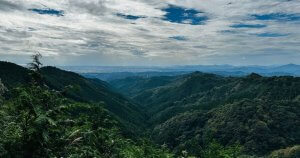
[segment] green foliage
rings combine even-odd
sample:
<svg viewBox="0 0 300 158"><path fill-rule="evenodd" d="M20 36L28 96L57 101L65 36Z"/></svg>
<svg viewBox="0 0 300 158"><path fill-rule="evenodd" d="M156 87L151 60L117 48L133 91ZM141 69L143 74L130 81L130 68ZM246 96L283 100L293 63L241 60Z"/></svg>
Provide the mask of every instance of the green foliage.
<svg viewBox="0 0 300 158"><path fill-rule="evenodd" d="M201 153L201 157L206 158L236 158L241 155L241 153L242 147L238 145L231 146L229 147L225 147L220 144L214 140L215 141L210 142Z"/></svg>
<svg viewBox="0 0 300 158"><path fill-rule="evenodd" d="M40 59L41 55L37 54L32 56L33 62L29 64L30 69L29 74L32 80L31 84L25 84L20 82L23 86L12 88L7 98L3 104L0 99L0 154L1 157L28 157L32 158L45 157L101 157L105 158L122 157L134 158L143 157L169 157L166 149L161 150L150 142L142 139L138 143L125 137L120 128L125 126L120 124L121 115L127 112L134 112L130 104L123 106L121 102L126 99L109 91L100 81L88 80L76 74L63 71L54 68L42 69L47 71L46 78L46 82L43 79ZM69 95L69 91L84 100L89 98L93 91L102 97L104 102L98 104L92 103L83 103L75 102L64 97ZM113 103L124 107L118 107L121 109L125 107L127 111L115 112L117 116L104 108L108 106L104 103ZM0 97L6 90L0 79ZM49 86L60 91L55 91L48 88ZM76 91L84 91L80 93L76 93ZM48 83L48 86L44 85L43 83ZM17 69L19 68L12 64ZM90 94L85 93L90 92Z"/></svg>
<svg viewBox="0 0 300 158"><path fill-rule="evenodd" d="M211 136L215 138L220 142L224 144L232 144L237 142L243 145L246 153L262 155L271 151L285 147L292 144L296 144L300 141L299 128L300 103L292 101L283 101L279 102L273 101L249 100L246 99L239 102L223 106L213 111L213 115L209 120L204 129L203 133L204 133L203 137Z"/></svg>
<svg viewBox="0 0 300 158"><path fill-rule="evenodd" d="M4 62L0 62L0 77L5 85L10 89L15 88L21 85L26 85L29 83L34 83L43 86L45 85L51 89L62 92L65 97L81 102L93 103L104 102L104 108L109 110L119 121L126 125L121 129L127 131L128 135L138 134L142 131L144 127L145 113L135 104L131 101L119 94L113 91L108 84L102 81L95 79L88 79L81 76L75 73L61 70L57 68L53 67L44 67L40 68L40 58L38 54L37 57L33 56L33 63L32 70L27 69L23 67L12 63Z"/></svg>
<svg viewBox="0 0 300 158"><path fill-rule="evenodd" d="M123 79L113 80L109 82L110 84L114 86L114 88L118 90L118 92L119 92L129 97L133 97L147 90L158 87L163 86L169 83L175 79L177 77L165 76L159 76L155 77L148 78L144 77L130 77Z"/></svg>
<svg viewBox="0 0 300 158"><path fill-rule="evenodd" d="M264 155L269 153L274 150L297 144L300 142L299 127L300 113L299 109L300 104L299 100L300 92L300 78L287 76L281 77L263 77L256 74L252 74L246 77L223 77L211 74L207 74L196 72L188 75L173 77L169 82L162 85L155 85L151 88L146 88L139 86L135 90L139 93L130 95L133 99L143 105L150 116L149 121L153 130L153 137L155 141L161 144L165 144L179 155L183 149L192 155L201 155L195 148L204 148L206 143L214 139L224 146L233 145L237 143L244 147L242 152L253 155ZM135 82L128 78L127 79L111 82L118 89L125 92L127 84L129 86L127 90L131 92L131 86L142 85L143 80L147 85L147 81L152 79L139 80Z"/></svg>
<svg viewBox="0 0 300 158"><path fill-rule="evenodd" d="M8 154L23 155L27 157L33 157L33 155L40 156L47 155L48 152L45 147L49 145L48 143L51 129L56 126L56 122L54 121L59 113L60 106L58 105L63 101L56 99L55 95L51 94L49 91L45 91L39 87L23 87L14 89L12 99L7 101L2 105L0 110L2 115L1 124L1 133L2 137L0 142Z"/></svg>
<svg viewBox="0 0 300 158"><path fill-rule="evenodd" d="M28 75L30 72L30 70L15 64L7 62L4 62L0 61L0 78L2 79L2 83L9 89L30 82L30 76Z"/></svg>
<svg viewBox="0 0 300 158"><path fill-rule="evenodd" d="M124 137L122 133L119 129L120 125L116 119L111 116L109 112L103 108L104 104L93 104L79 103L66 99L56 92L33 85L29 87L20 87L13 90L13 96L0 107L0 136L0 145L1 157L92 157L102 157L106 158L119 157L137 158L141 157L170 157L166 149L160 149L148 141L144 140L136 142Z"/></svg>
<svg viewBox="0 0 300 158"><path fill-rule="evenodd" d="M139 145L131 146L126 146L124 152L123 150L120 156L126 158L141 158L139 157L148 158L170 158L174 157L174 155L169 153L167 148L163 146L162 146L159 148L155 146L148 140L144 139L145 140L140 140L137 144Z"/></svg>
<svg viewBox="0 0 300 158"><path fill-rule="evenodd" d="M51 88L63 92L64 96L71 98L77 101L84 102L104 102L107 109L117 117L119 121L126 125L126 129L133 131L140 129L144 126L143 122L145 118L145 116L141 109L130 101L119 94L116 93L111 90L107 83L96 79L88 79L81 76L75 73L71 72L64 71L53 67L43 67L41 71L45 79L47 85Z"/></svg>

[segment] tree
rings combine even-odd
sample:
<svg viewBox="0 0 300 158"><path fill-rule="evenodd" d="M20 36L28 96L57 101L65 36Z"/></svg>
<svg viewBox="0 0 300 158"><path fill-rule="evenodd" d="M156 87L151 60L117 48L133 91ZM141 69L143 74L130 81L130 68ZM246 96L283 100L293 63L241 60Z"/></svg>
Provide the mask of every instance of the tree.
<svg viewBox="0 0 300 158"><path fill-rule="evenodd" d="M38 51L37 53L31 56L32 62L28 64L30 70L37 72L40 72L40 70L43 64L42 64L40 60L41 60L42 56Z"/></svg>
<svg viewBox="0 0 300 158"><path fill-rule="evenodd" d="M41 85L43 84L42 80L41 69L42 65L43 65L40 60L41 60L42 56L38 51L37 53L31 56L32 62L27 64L29 68L32 72L31 71L30 75L32 78L32 83L34 84Z"/></svg>

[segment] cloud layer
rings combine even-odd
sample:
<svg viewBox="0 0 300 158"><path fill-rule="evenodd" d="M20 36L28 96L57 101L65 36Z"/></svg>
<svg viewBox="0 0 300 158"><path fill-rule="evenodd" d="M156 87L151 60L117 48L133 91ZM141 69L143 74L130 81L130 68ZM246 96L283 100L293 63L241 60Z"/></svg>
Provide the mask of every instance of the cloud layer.
<svg viewBox="0 0 300 158"><path fill-rule="evenodd" d="M70 0L0 0L0 59L13 61L22 64L28 62L28 56L37 51L43 54L46 64L67 65L165 65L198 64L223 64L244 65L255 64L264 65L294 63L300 63L300 0L185 0Z"/></svg>

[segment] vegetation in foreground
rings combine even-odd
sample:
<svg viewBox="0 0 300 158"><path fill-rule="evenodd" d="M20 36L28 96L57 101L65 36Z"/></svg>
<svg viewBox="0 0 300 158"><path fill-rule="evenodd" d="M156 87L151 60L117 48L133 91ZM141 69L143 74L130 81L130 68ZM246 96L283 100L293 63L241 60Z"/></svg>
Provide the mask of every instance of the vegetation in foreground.
<svg viewBox="0 0 300 158"><path fill-rule="evenodd" d="M8 91L0 81L1 106L0 109L0 157L30 157L34 158L43 157L119 157L129 158L134 157L172 157L165 148L158 147L148 140L140 138L132 139L127 138L123 135L120 123L105 107L104 103L97 103L97 104L77 102L63 96L63 92L51 90L46 86L41 74L40 65L39 60L34 60L30 74L32 81L28 84L14 88Z"/></svg>

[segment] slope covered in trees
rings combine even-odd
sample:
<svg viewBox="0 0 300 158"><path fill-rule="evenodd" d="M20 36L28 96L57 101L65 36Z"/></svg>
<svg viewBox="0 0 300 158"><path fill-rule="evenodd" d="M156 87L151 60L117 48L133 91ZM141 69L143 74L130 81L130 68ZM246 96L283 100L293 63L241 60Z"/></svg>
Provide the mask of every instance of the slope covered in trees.
<svg viewBox="0 0 300 158"><path fill-rule="evenodd" d="M28 74L17 74L17 77L29 78L28 82L21 79L14 80L15 82L6 81L11 88L7 89L0 79L0 157L28 157L32 158L47 157L101 157L105 158L120 157L136 158L141 157L168 157L173 156L164 148L160 148L149 141L136 136L129 136L125 133L123 128L132 124L138 127L136 123L128 119L124 121L120 119L123 111L115 113L106 109L114 104L118 102L107 102L108 98L104 101L96 103L95 101L101 101L102 97L95 100L90 99L91 103L87 101L83 94L93 87L95 92L102 93L121 99L125 99L107 90L100 81L94 85L87 80L75 74L66 72L51 67L52 72L48 72L48 68L40 69L39 54L32 57L34 61L30 65L30 70L9 63L5 63L17 69L27 70ZM67 86L64 90L64 84L74 84L79 83L78 87L83 88L83 92L77 95L76 91L72 91L76 96L69 95L68 89L74 85ZM8 74L1 74L12 77L17 72L26 72L24 71L6 71ZM119 104L119 109L128 108L126 104ZM80 102L76 101L79 97L86 102ZM137 115L134 119L140 119ZM56 81L61 78L61 82ZM48 75L43 76L44 72ZM74 79L73 83L70 79Z"/></svg>
<svg viewBox="0 0 300 158"><path fill-rule="evenodd" d="M161 144L166 144L177 153L187 148L188 152L198 155L199 150L193 150L203 148L209 144L213 139L225 146L242 145L244 153L252 155L265 155L275 150L298 144L300 143L300 99L300 78L287 76L283 77L263 77L256 74L252 74L246 77L223 77L216 75L196 72L191 74L175 77L168 83L161 86L155 86L149 89L140 89L138 94L130 96L145 108L150 117L149 122L152 126L154 140ZM111 83L117 88L122 88L126 87L125 80L119 80ZM132 83L137 84L131 80L128 84ZM127 90L121 89L121 92Z"/></svg>
<svg viewBox="0 0 300 158"><path fill-rule="evenodd" d="M64 92L65 96L69 97L78 101L89 102L104 102L107 106L105 107L117 117L120 118L119 120L124 122L125 125L131 129L136 130L144 126L145 115L140 108L130 101L118 93L115 93L107 83L97 79L88 79L81 76L75 73L61 70L54 67L44 67L41 71L45 79L47 85L51 88Z"/></svg>
<svg viewBox="0 0 300 158"><path fill-rule="evenodd" d="M117 91L127 96L132 98L137 95L138 95L146 90L151 89L157 87L163 86L169 83L175 79L177 77L171 76L160 76L148 78L135 76L136 77L130 77L123 79L113 80L108 83L112 85L117 89Z"/></svg>
<svg viewBox="0 0 300 158"><path fill-rule="evenodd" d="M104 102L105 108L109 110L120 121L126 124L126 128L130 130L137 130L143 128L144 124L145 115L140 108L127 99L121 95L113 91L108 84L104 82L97 79L88 79L81 76L75 73L62 70L52 67L44 67L40 70L46 85L50 88L57 91L61 91L63 95L74 100L84 102L89 102L93 103ZM0 78L2 78L2 82L9 88L13 88L22 85L30 83L30 70L18 65L12 63L4 62L0 62Z"/></svg>
<svg viewBox="0 0 300 158"><path fill-rule="evenodd" d="M3 84L5 84L8 88L17 86L22 84L27 83L31 80L30 79L28 75L29 74L29 70L21 66L17 65L13 63L8 62L4 62L0 61L0 77L2 80Z"/></svg>
<svg viewBox="0 0 300 158"><path fill-rule="evenodd" d="M165 149L160 149L149 141L140 138L130 139L120 130L121 124L110 112L105 109L103 103L94 104L90 103L82 103L73 101L63 97L59 92L54 92L47 88L34 85L27 85L10 90L12 95L3 101L0 97L1 104L0 109L0 157L28 157L32 158L49 157L101 157L105 158L120 157L166 157L169 155Z"/></svg>

